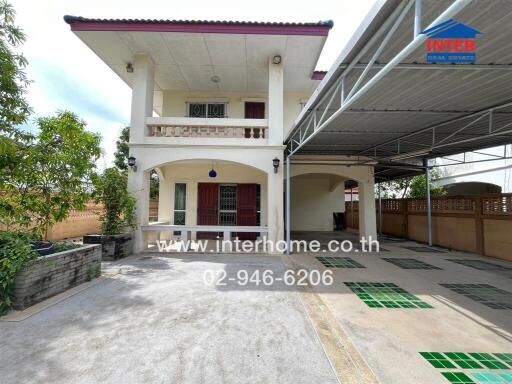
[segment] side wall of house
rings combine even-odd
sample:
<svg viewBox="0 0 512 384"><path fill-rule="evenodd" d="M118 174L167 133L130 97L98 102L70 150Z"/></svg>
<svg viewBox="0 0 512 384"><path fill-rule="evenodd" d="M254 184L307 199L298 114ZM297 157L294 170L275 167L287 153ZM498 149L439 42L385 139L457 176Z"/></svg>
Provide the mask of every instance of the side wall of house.
<svg viewBox="0 0 512 384"><path fill-rule="evenodd" d="M333 186L331 177L328 175L305 175L291 178L291 229L295 231L332 231L334 227L333 212L345 212L344 181Z"/></svg>

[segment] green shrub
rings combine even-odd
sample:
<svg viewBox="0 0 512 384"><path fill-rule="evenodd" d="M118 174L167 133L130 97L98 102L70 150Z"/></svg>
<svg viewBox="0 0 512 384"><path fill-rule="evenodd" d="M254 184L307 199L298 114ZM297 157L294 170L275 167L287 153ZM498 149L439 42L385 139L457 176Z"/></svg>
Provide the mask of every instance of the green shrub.
<svg viewBox="0 0 512 384"><path fill-rule="evenodd" d="M100 218L102 225L102 235L112 235L124 232L126 229L135 227L135 212L134 214L136 199L127 192L127 173L113 167L107 169L100 175L96 175L92 178L95 189L93 196L96 202L103 204L104 211Z"/></svg>
<svg viewBox="0 0 512 384"><path fill-rule="evenodd" d="M12 292L14 285L16 274L31 260L37 258L37 253L31 250L28 236L7 232L0 232L0 314L6 313L12 305Z"/></svg>
<svg viewBox="0 0 512 384"><path fill-rule="evenodd" d="M74 243L70 242L56 242L52 245L54 245L54 251L52 252L56 253L71 250L81 247L81 245L79 244Z"/></svg>

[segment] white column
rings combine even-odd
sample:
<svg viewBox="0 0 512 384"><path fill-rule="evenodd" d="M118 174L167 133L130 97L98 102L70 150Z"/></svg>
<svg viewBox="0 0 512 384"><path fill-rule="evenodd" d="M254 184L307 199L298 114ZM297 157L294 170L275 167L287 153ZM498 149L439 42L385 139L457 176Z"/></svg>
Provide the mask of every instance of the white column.
<svg viewBox="0 0 512 384"><path fill-rule="evenodd" d="M149 192L150 188L149 177L149 171L143 171L139 170L135 172L129 169L128 180L128 191L137 199L136 208L136 218L137 226L134 232L134 252L138 253L144 250L147 246L145 237L140 228L141 225L147 225L149 220Z"/></svg>
<svg viewBox="0 0 512 384"><path fill-rule="evenodd" d="M375 196L373 175L367 182L358 182L359 204L359 234L360 238L364 236L368 241L370 236L373 240L377 239L376 220L376 215Z"/></svg>
<svg viewBox="0 0 512 384"><path fill-rule="evenodd" d="M274 173L273 169L268 173L267 177L268 181L267 186L267 216L269 232L268 239L276 244L279 241L284 241L284 225L283 194L284 190L283 185L284 166L282 152L278 157L280 160L280 165L277 173ZM271 162L272 158L267 161Z"/></svg>
<svg viewBox="0 0 512 384"><path fill-rule="evenodd" d="M146 55L135 55L133 65L134 70L133 75L132 95L130 135L130 143L143 143L146 132L145 118L152 116L153 108L154 80L154 64L151 58Z"/></svg>
<svg viewBox="0 0 512 384"><path fill-rule="evenodd" d="M171 182L168 177L165 177L164 171L160 168L159 175L160 178L159 183L158 208L158 222L167 222L172 224L172 212L174 199L171 195ZM164 231L159 233L159 240L171 240L171 231Z"/></svg>
<svg viewBox="0 0 512 384"><path fill-rule="evenodd" d="M186 205L187 209L186 216L186 225L197 225L197 220L198 198L198 182L187 182L187 198ZM197 232L193 232L190 239L196 241L197 237Z"/></svg>
<svg viewBox="0 0 512 384"><path fill-rule="evenodd" d="M269 60L269 80L268 85L269 89L268 94L268 116L269 128L268 141L270 145L282 145L284 137L283 126L283 64L274 64L271 57Z"/></svg>
<svg viewBox="0 0 512 384"><path fill-rule="evenodd" d="M133 75L130 136L130 143L143 143L146 131L145 118L152 115L153 105L154 77L154 64L150 57L146 55L135 55L132 63L134 70ZM149 208L149 170L145 171L143 166L141 166L143 159L138 159L137 163L140 168L135 172L129 169L128 178L128 190L137 199L136 208L136 213L137 227L134 234L134 253L140 252L146 248L146 239L139 226L148 224ZM137 157L135 151L129 150L132 156Z"/></svg>
<svg viewBox="0 0 512 384"><path fill-rule="evenodd" d="M173 198L171 201L171 190L172 186L171 181L164 173L160 172L159 175L160 178L159 183L158 209L158 222L168 222L172 223L171 215L173 208Z"/></svg>

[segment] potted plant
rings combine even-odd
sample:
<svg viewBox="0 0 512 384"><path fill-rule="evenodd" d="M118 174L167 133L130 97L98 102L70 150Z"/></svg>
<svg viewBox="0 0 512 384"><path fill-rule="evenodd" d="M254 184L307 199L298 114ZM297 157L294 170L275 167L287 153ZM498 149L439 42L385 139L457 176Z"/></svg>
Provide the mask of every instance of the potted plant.
<svg viewBox="0 0 512 384"><path fill-rule="evenodd" d="M101 175L96 175L93 179L94 190L93 197L96 202L102 204L104 208L101 214L100 219L102 231L101 234L83 236L83 244L102 244L102 258L105 260L114 260L127 256L133 252L133 243L131 230L135 227L135 217L134 212L136 199L127 192L127 174L114 167L106 169Z"/></svg>

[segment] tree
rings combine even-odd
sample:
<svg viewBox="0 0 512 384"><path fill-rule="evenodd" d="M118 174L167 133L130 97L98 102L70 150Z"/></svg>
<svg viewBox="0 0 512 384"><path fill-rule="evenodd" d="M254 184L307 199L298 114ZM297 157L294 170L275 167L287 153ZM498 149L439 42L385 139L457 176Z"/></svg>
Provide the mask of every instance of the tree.
<svg viewBox="0 0 512 384"><path fill-rule="evenodd" d="M413 177L407 177L401 179L384 182L381 183L381 198L405 198L409 190L409 187Z"/></svg>
<svg viewBox="0 0 512 384"><path fill-rule="evenodd" d="M426 198L427 194L426 181L426 175L419 175L412 178L410 185L410 189L406 197L415 198ZM437 197L442 196L446 193L443 188L439 187L435 184L435 180L436 180L440 177L439 172L435 169L431 170L430 189L430 197Z"/></svg>
<svg viewBox="0 0 512 384"><path fill-rule="evenodd" d="M103 213L100 218L102 225L102 235L113 235L121 233L126 228L133 228L135 225L135 214L134 212L136 200L127 190L127 173L120 170L117 168L114 167L105 169L102 175L96 175L92 178L95 189L93 195L96 202L102 204L104 208Z"/></svg>
<svg viewBox="0 0 512 384"><path fill-rule="evenodd" d="M129 145L128 147L130 127L124 127L121 132L120 136L116 142L116 151L114 155L115 159L114 164L118 169L123 170L128 170L128 162L127 160L129 156Z"/></svg>
<svg viewBox="0 0 512 384"><path fill-rule="evenodd" d="M0 154L4 160L6 155L13 156L16 150L16 140L29 138L29 136L15 128L26 121L30 113L30 109L25 97L26 88L29 83L24 70L28 62L22 54L16 53L16 49L25 41L25 36L21 29L15 26L15 11L13 7L4 0L0 0L0 136ZM6 164L0 164L1 167Z"/></svg>
<svg viewBox="0 0 512 384"><path fill-rule="evenodd" d="M100 155L100 137L85 130L86 123L71 112L58 112L56 116L39 118L37 122L39 133L22 147L20 147L20 160L9 167L8 177L4 179L2 185L3 193L0 197L0 216L4 222L33 226L31 231L47 238L49 228L55 223L65 220L72 209L83 209L90 196L89 182L95 170L95 163Z"/></svg>
<svg viewBox="0 0 512 384"><path fill-rule="evenodd" d="M119 137L116 143L116 151L114 155L115 159L114 164L119 170L126 171L128 170L129 144L128 146L129 140L130 127L123 128ZM153 169L150 173L150 199L157 199L159 195L159 179L158 174Z"/></svg>
<svg viewBox="0 0 512 384"><path fill-rule="evenodd" d="M381 198L426 198L426 179L425 175L418 175L381 183ZM430 175L430 189L431 197L443 196L445 193L444 189L436 185L435 181L441 177L441 174L437 168L432 168Z"/></svg>

